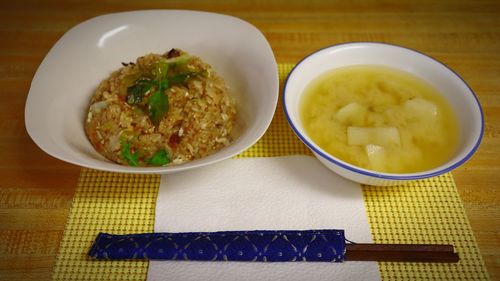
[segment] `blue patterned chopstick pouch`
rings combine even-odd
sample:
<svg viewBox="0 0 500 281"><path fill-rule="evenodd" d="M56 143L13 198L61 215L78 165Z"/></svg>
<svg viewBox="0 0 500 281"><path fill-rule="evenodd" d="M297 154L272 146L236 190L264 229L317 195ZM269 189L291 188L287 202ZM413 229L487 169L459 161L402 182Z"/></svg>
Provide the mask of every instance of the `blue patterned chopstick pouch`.
<svg viewBox="0 0 500 281"><path fill-rule="evenodd" d="M244 261L267 262L289 262L296 261L319 262L344 262L345 249L344 230L315 230L293 231L258 231L195 232L183 233L156 233L121 235L116 235L100 233L97 237L88 254L91 258L100 259L134 259L167 260L214 261Z"/></svg>

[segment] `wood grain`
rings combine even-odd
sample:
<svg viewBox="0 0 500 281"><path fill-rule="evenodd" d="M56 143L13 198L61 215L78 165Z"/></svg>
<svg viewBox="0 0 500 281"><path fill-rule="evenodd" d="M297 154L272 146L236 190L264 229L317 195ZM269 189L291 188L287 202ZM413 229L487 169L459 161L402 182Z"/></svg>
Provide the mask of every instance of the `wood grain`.
<svg viewBox="0 0 500 281"><path fill-rule="evenodd" d="M476 93L483 106L486 124L483 143L473 158L453 173L471 225L492 280L500 280L500 198L497 186L500 179L500 1L374 1L239 1L235 0L219 1L70 1L55 0L51 1L3 1L0 10L0 156L0 280L49 280L79 174L79 168L52 158L40 150L30 139L24 127L24 106L31 80L38 66L50 48L65 32L78 23L95 16L113 12L143 9L189 9L209 11L233 15L248 21L260 29L269 41L279 63L295 63L310 52L329 45L352 41L377 41L393 43L422 51L449 65L466 80Z"/></svg>

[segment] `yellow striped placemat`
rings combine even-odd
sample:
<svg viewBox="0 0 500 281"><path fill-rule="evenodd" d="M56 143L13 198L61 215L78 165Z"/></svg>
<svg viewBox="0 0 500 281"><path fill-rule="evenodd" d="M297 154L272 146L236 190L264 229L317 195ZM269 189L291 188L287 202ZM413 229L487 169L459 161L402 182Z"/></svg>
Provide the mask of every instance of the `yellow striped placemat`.
<svg viewBox="0 0 500 281"><path fill-rule="evenodd" d="M383 262L379 263L382 280L488 280L488 275L463 208L451 174L447 174L416 182L405 186L387 187L363 186L363 193L374 243L447 243L455 245L461 259L458 264L418 263L397 263ZM87 169L82 170L57 259L53 276L53 280L146 280L148 261L96 261L87 259L86 254L93 240L99 231L121 234L153 231L155 205L160 177L156 175L135 175L104 172ZM273 120L266 134L252 147L236 157L268 157L295 154L310 154L309 150L294 136L285 119L280 101ZM288 64L279 64L279 71L281 83L294 65Z"/></svg>

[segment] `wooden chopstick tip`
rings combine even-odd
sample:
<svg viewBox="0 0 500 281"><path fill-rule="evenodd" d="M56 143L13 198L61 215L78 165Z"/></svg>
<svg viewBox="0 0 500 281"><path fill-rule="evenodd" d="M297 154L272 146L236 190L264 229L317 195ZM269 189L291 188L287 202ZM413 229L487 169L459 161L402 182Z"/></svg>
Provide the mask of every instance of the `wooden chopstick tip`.
<svg viewBox="0 0 500 281"><path fill-rule="evenodd" d="M384 261L407 262L430 262L455 263L459 261L459 255L455 253L453 245L412 244L346 244L346 250L345 259L348 261Z"/></svg>

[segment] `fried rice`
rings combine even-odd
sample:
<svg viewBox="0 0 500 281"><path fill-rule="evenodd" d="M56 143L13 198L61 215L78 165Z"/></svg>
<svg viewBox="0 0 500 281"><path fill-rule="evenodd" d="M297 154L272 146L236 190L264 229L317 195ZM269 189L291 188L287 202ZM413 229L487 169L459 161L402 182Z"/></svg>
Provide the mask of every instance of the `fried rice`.
<svg viewBox="0 0 500 281"><path fill-rule="evenodd" d="M136 62L123 63L123 67L112 73L108 78L101 82L91 99L84 127L87 137L98 152L108 159L120 164L132 166L159 166L180 164L207 156L230 144L232 140L231 134L236 116L236 107L222 78L218 76L211 66L196 57L177 49L173 49L163 55L150 54L137 58Z"/></svg>

